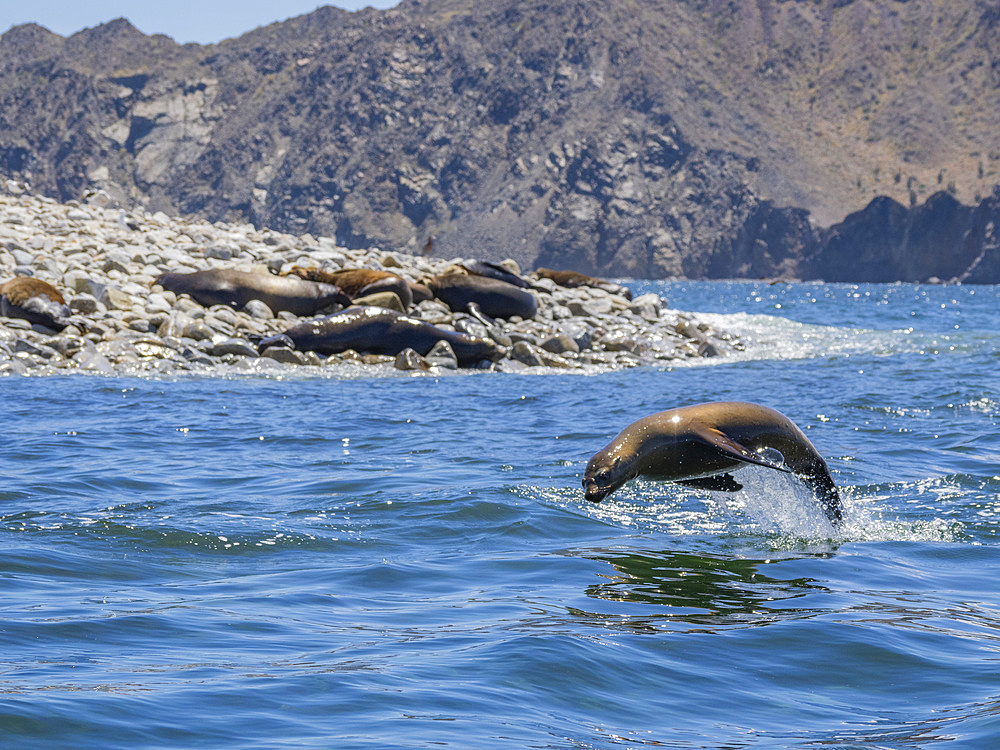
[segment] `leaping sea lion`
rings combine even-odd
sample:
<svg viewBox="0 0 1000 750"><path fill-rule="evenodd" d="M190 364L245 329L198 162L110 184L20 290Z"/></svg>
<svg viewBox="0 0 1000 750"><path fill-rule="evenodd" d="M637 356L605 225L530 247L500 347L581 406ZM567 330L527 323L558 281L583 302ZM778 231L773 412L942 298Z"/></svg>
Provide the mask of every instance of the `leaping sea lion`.
<svg viewBox="0 0 1000 750"><path fill-rule="evenodd" d="M345 269L334 271L325 271L314 267L306 268L299 266L294 266L282 275L294 275L307 280L335 285L352 299L386 291L396 293L406 310L413 304L413 293L412 286L406 279L392 272L365 268Z"/></svg>
<svg viewBox="0 0 1000 750"><path fill-rule="evenodd" d="M273 312L287 311L299 317L311 315L333 304L347 306L351 304L350 299L337 286L291 277L282 277L271 274L217 268L184 274L166 273L159 276L153 283L178 294L186 293L201 305L208 306L221 304L240 309L251 300L258 300L266 304Z"/></svg>
<svg viewBox="0 0 1000 750"><path fill-rule="evenodd" d="M19 276L0 285L0 314L6 317L23 319L56 331L61 331L70 323L71 311L61 293L49 283L33 277Z"/></svg>
<svg viewBox="0 0 1000 750"><path fill-rule="evenodd" d="M610 293L620 295L631 301L632 293L630 289L617 283L594 277L573 271L562 271L545 268L539 268L534 271L534 275L539 278L548 278L558 285L570 288L585 286L602 289Z"/></svg>
<svg viewBox="0 0 1000 750"><path fill-rule="evenodd" d="M350 349L366 353L396 355L410 347L421 355L426 355L438 341L444 340L450 344L461 366L473 366L484 360L497 361L502 353L494 342L467 334L438 328L423 321L385 308L356 306L332 315L296 324L280 335L262 339L257 346L262 351L272 345L279 345L290 340L299 351L311 350L324 355L339 353Z"/></svg>
<svg viewBox="0 0 1000 750"><path fill-rule="evenodd" d="M758 404L742 402L714 402L673 409L642 418L627 427L588 462L583 482L586 500L599 502L627 482L640 476L707 490L737 491L743 488L730 473L751 464L795 474L811 488L831 522L838 523L842 516L840 499L826 463L800 429L785 416L773 409ZM771 459L773 450L781 454L781 461Z"/></svg>

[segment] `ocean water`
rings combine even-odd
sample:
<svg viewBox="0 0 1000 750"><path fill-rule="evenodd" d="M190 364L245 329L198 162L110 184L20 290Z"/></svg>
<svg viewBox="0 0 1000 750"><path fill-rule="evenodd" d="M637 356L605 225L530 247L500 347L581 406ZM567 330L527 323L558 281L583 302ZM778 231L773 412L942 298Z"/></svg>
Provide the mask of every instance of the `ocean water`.
<svg viewBox="0 0 1000 750"><path fill-rule="evenodd" d="M994 748L1000 745L1000 312L999 287L640 282L635 291L659 290L676 308L703 312L752 342L739 358L599 374L351 375L342 379L23 377L0 378L4 439L0 466L0 748L724 748L867 749ZM632 420L668 407L731 398L777 407L800 425L828 461L845 500L846 523L835 531L793 479L762 468L741 471L745 490L730 496L640 480L595 506L583 500L580 482L587 459Z"/></svg>

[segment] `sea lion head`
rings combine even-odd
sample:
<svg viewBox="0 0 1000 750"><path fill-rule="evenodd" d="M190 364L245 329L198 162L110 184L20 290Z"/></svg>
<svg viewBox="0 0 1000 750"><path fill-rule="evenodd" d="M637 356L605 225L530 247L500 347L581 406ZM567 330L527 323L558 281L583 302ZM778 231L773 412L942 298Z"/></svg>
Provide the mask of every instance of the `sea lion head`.
<svg viewBox="0 0 1000 750"><path fill-rule="evenodd" d="M636 476L633 470L633 461L623 453L621 443L616 441L593 456L588 463L582 483L586 500L593 502L599 502Z"/></svg>

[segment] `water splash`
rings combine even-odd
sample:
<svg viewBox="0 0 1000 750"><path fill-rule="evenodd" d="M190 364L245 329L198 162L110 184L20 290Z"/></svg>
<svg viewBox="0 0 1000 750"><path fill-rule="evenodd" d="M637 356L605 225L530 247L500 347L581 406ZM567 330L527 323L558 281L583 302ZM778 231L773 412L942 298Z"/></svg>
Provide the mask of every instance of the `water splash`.
<svg viewBox="0 0 1000 750"><path fill-rule="evenodd" d="M916 518L898 513L903 498L915 491L941 495L962 491L955 485L941 486L939 482L913 482L882 486L846 486L840 488L845 519L836 528L827 518L809 488L794 476L760 467L746 467L737 474L743 490L733 493L699 491L674 484L640 480L630 483L600 504L585 503L580 492L573 488L520 487L520 493L527 498L568 508L603 523L643 534L664 535L674 538L754 539L754 545L777 551L830 551L843 544L854 542L954 542L968 539L964 524L942 517Z"/></svg>

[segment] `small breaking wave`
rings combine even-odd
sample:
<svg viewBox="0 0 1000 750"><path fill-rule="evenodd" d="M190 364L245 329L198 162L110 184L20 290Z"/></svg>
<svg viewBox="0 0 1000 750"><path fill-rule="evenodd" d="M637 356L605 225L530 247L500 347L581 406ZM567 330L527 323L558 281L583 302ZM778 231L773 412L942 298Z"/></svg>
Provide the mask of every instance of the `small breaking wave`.
<svg viewBox="0 0 1000 750"><path fill-rule="evenodd" d="M952 333L932 333L908 328L889 330L809 324L770 315L742 313L725 314L699 313L701 317L712 326L729 331L739 337L745 344L744 350L734 352L727 358L746 361L761 360L788 360L859 355L888 356L898 354L937 354L946 352L979 351L991 344L991 337L983 332L959 331Z"/></svg>

